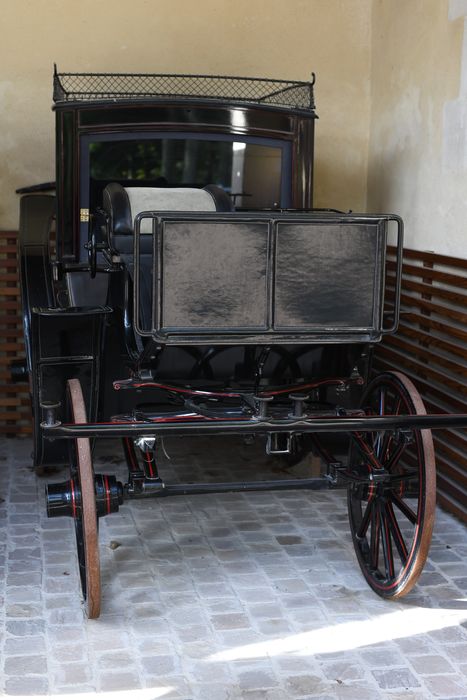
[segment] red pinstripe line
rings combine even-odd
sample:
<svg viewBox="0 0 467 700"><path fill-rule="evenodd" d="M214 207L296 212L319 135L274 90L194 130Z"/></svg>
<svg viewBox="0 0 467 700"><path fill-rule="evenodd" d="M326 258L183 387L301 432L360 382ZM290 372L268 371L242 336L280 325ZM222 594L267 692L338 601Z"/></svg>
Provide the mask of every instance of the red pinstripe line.
<svg viewBox="0 0 467 700"><path fill-rule="evenodd" d="M388 521L386 517L384 520L384 526L386 537L386 545L388 550L387 553L389 564L389 569L390 577L394 577L394 567L391 553L390 532L389 534ZM382 517L382 512L381 515Z"/></svg>
<svg viewBox="0 0 467 700"><path fill-rule="evenodd" d="M111 508L110 489L107 475L103 475L104 479L105 489L107 508L107 514L111 514Z"/></svg>
<svg viewBox="0 0 467 700"><path fill-rule="evenodd" d="M149 451L147 451L146 454L147 459L145 460L148 465L150 476L153 477L154 475L152 464L152 460Z"/></svg>
<svg viewBox="0 0 467 700"><path fill-rule="evenodd" d="M72 478L70 481L71 494L72 508L72 516L75 520L77 516L77 511L75 497L75 488L74 481Z"/></svg>

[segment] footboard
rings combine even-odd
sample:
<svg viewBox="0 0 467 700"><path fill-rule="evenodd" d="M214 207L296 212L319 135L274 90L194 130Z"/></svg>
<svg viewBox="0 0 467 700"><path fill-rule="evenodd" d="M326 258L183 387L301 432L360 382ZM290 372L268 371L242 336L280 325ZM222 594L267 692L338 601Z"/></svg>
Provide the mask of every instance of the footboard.
<svg viewBox="0 0 467 700"><path fill-rule="evenodd" d="M144 212L135 218L135 297L134 318L137 332L164 344L204 344L377 342L386 333L395 331L398 321L400 264L402 245L402 221L394 216L283 213L167 214ZM385 263L390 221L397 225L398 267L396 293L392 299L385 299ZM385 325L384 303L391 309L390 325Z"/></svg>

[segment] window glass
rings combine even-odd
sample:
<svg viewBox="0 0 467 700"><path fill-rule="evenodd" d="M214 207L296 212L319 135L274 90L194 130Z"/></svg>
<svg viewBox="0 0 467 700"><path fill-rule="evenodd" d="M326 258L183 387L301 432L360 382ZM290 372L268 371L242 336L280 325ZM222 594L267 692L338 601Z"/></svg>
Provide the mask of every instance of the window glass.
<svg viewBox="0 0 467 700"><path fill-rule="evenodd" d="M189 139L177 138L161 138L148 140L112 140L94 141L89 144L90 186L90 208L102 205L102 191L107 183L115 181L128 186L202 187L210 183L223 187L231 197L237 209L250 209L267 208L281 205L282 147L226 140Z"/></svg>

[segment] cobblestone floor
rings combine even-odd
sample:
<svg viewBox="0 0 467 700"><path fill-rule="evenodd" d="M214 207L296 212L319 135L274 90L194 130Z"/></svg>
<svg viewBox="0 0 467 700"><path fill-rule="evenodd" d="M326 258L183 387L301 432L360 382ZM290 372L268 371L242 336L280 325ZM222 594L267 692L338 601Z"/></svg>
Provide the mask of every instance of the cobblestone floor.
<svg viewBox="0 0 467 700"><path fill-rule="evenodd" d="M0 556L2 608L0 631L2 672L0 692L7 695L83 694L84 699L98 691L134 700L170 699L223 700L289 700L310 698L420 700L427 698L467 698L467 529L445 513L439 511L430 559L418 587L401 603L383 602L366 587L355 561L347 524L345 496L339 492L284 492L216 495L133 502L100 522L103 610L99 621L85 620L80 597L72 521L65 519L47 520L43 498L44 482L68 479L66 469L44 478L31 472L29 441L2 440L0 525L2 532ZM259 451L235 441L172 440L165 445L173 460L162 459L162 468L185 479L238 480L270 469ZM114 472L124 479L120 450L105 442L96 459L96 471Z"/></svg>

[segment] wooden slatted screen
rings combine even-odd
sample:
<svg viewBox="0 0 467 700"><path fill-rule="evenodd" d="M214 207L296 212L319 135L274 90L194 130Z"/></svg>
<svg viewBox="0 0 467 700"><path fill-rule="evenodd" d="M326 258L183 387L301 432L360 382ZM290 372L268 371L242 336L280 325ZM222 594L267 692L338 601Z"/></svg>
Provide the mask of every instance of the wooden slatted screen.
<svg viewBox="0 0 467 700"><path fill-rule="evenodd" d="M23 382L15 384L11 380L10 365L12 361L24 357L24 349L18 274L17 247L17 232L0 232L0 434L12 436L31 433L31 411L27 384Z"/></svg>
<svg viewBox="0 0 467 700"><path fill-rule="evenodd" d="M406 249L404 253L400 325L396 336L387 336L375 350L375 368L379 371L395 368L405 373L416 385L424 400L429 413L467 412L467 260ZM438 502L445 508L467 523L467 431L446 430L433 432L437 462L438 488ZM387 279L387 287L393 291L395 276L395 250L390 249Z"/></svg>

